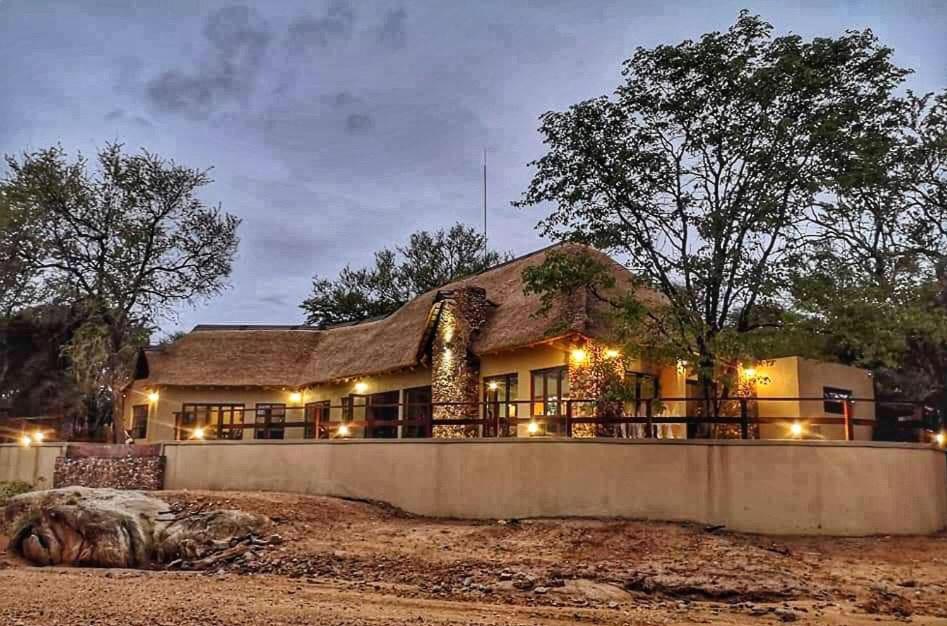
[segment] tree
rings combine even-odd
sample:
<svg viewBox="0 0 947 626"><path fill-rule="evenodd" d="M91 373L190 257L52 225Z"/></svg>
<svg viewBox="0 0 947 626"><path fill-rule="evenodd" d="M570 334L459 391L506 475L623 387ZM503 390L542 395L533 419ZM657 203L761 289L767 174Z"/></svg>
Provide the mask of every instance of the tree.
<svg viewBox="0 0 947 626"><path fill-rule="evenodd" d="M413 233L405 246L398 246L393 250L385 248L375 253L375 264L372 268L353 269L347 265L335 281L314 277L312 295L300 305L307 315L307 323L322 327L380 316L388 315L416 296L463 277L476 274L510 257L494 251L484 251L485 244L483 236L472 227L457 223L448 230L440 229L433 233L424 230Z"/></svg>
<svg viewBox="0 0 947 626"><path fill-rule="evenodd" d="M67 304L81 311L82 324L63 348L77 382L89 394L106 391L116 396L129 379L132 357L158 319L172 315L176 306L216 294L226 285L238 243L238 219L200 201L196 192L211 182L208 172L184 167L150 153L126 154L118 143L108 145L98 153L95 171L81 155L71 162L59 146L6 159L11 173L0 184L0 194L8 208L7 229L0 241L23 237L31 244L17 252L20 266L43 299ZM121 435L120 415L116 410L114 436Z"/></svg>
<svg viewBox="0 0 947 626"><path fill-rule="evenodd" d="M870 31L846 33L840 38L804 40L796 35L773 37L771 25L744 11L729 31L709 33L697 40L639 50L624 64L623 81L612 98L602 97L542 115L540 129L549 152L534 163L537 170L519 206L554 202L553 212L539 224L545 236L589 243L621 255L641 283L659 292L665 304L643 307L630 293L612 302L636 336L653 336L656 352L694 363L706 397L727 396L729 373L739 359L765 352L769 341L785 339L771 330L785 326L789 271L798 258L803 219L820 192L863 125L886 119L894 90L909 72L890 63L891 50L880 45ZM545 271L564 261L555 258L526 277L532 290L549 293L570 285L557 279L569 272ZM600 272L590 272L584 277L594 283Z"/></svg>
<svg viewBox="0 0 947 626"><path fill-rule="evenodd" d="M843 361L874 369L885 393L923 400L943 395L947 362L947 194L947 95L918 97L911 93L897 101L896 117L880 128L864 129L844 168L845 175L832 179L828 192L814 204L808 219L814 226L807 240L806 261L793 280L797 308L805 313L811 330L829 339L831 348Z"/></svg>

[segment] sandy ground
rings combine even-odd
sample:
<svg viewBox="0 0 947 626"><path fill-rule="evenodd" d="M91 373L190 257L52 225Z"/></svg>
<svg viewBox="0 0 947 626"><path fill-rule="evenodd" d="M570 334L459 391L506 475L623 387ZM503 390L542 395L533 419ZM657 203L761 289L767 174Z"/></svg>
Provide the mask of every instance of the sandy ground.
<svg viewBox="0 0 947 626"><path fill-rule="evenodd" d="M29 567L8 556L0 557L0 626L108 625L182 625L541 624L859 624L900 623L947 624L947 537L879 537L858 539L765 537L735 534L695 525L603 520L534 520L475 523L418 518L372 504L287 494L166 492L160 497L185 509L237 508L267 515L274 520L272 531L284 539L279 545L262 548L215 572L105 570Z"/></svg>

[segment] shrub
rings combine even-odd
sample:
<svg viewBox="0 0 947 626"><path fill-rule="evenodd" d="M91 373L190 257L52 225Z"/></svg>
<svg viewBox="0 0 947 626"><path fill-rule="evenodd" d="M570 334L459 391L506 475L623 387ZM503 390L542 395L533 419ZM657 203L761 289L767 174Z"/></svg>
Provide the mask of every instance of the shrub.
<svg viewBox="0 0 947 626"><path fill-rule="evenodd" d="M31 485L22 481L0 481L0 508L6 505L7 500L17 495L28 492L32 489Z"/></svg>

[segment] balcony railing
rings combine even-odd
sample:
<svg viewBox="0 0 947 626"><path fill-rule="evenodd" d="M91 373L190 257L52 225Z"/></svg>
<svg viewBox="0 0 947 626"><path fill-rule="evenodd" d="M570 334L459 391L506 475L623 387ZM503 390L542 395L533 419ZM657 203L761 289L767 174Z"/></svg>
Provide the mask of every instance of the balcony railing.
<svg viewBox="0 0 947 626"><path fill-rule="evenodd" d="M261 439L284 438L289 429L302 429L301 438L316 439L355 438L429 438L433 436L496 438L527 436L661 438L667 435L666 425L685 425L688 437L757 439L761 437L760 427L777 424L779 439L855 439L855 426L877 427L879 420L869 415L887 407L886 427L897 432L887 438L900 441L933 441L938 436L926 426L924 403L854 398L845 399L788 397L766 398L734 398L717 401L723 408L710 416L704 399L688 397L670 397L629 402L577 399L514 400L490 402L449 402L287 406L274 415L273 405L267 404L265 414L258 413L257 407L228 406L222 415L209 414L209 420L201 423L196 413L174 412L176 439L249 439L243 431L254 430ZM820 435L820 426L837 426L835 436ZM689 407L704 407L694 415L674 415ZM842 413L836 416L825 415L828 404Z"/></svg>

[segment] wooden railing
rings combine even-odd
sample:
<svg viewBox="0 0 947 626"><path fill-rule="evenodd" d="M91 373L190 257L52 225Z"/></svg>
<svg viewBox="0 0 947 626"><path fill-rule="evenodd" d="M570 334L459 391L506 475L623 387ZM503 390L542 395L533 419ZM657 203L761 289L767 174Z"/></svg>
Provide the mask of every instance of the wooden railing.
<svg viewBox="0 0 947 626"><path fill-rule="evenodd" d="M690 430L701 430L693 435L705 438L713 427L731 426L726 438L759 438L758 427L773 424L785 426L784 438L815 438L812 426L832 425L843 427L840 439L854 440L856 426L877 426L876 418L867 416L866 407L872 406L877 410L880 405L901 407L897 427L909 435L898 440L933 441L937 434L925 428L923 403L880 401L869 398L840 399L787 397L767 398L734 398L723 400L726 410L714 415L668 415L667 406L676 403L680 406L704 403L700 398L669 397L626 402L582 399L370 404L305 406L286 406L278 419L267 418L257 422L257 407L227 407L234 422L197 423L181 412L175 413L176 439L245 439L244 430L256 430L267 439L284 437L287 429L303 429L304 438L322 439L358 437L367 438L425 438L435 436L437 427L456 427L466 437L500 438L520 435L541 436L551 433L558 436L591 436L632 438L659 438L661 425L685 425ZM829 403L841 408L841 416L827 417L824 410L777 416L758 416L762 403L791 403L823 405ZM385 410L398 414L396 418L384 419ZM525 434L519 427L526 425Z"/></svg>

